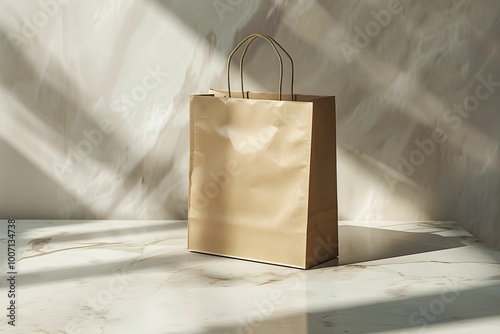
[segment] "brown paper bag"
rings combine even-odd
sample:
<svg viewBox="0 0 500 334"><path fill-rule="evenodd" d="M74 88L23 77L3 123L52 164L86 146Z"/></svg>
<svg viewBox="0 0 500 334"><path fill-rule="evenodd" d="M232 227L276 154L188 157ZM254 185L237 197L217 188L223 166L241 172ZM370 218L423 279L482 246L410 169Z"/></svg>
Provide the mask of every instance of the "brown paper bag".
<svg viewBox="0 0 500 334"><path fill-rule="evenodd" d="M208 94L190 96L190 157L188 225L188 250L193 251L278 264L301 268L308 268L338 256L338 216L337 211L335 96L316 96L293 94L293 74L291 94L282 94L283 62L277 46L289 56L278 43L268 36L255 34L247 37L231 53L228 62L228 77L230 72L231 58L239 47L247 42L240 64L250 43L258 37L264 38L270 42L278 56L281 68L279 93L259 93L243 92L232 92L228 81L229 91L213 90ZM243 80L243 69L240 65L240 73Z"/></svg>

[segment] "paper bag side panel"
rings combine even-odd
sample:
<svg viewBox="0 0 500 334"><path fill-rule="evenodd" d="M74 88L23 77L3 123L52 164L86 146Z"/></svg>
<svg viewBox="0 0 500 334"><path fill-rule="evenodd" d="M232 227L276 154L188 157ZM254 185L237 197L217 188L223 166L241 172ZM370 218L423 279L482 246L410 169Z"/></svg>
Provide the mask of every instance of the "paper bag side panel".
<svg viewBox="0 0 500 334"><path fill-rule="evenodd" d="M308 224L307 267L309 267L334 258L338 256L338 215L336 169L336 126L335 97L327 97L314 100L312 141L310 178Z"/></svg>
<svg viewBox="0 0 500 334"><path fill-rule="evenodd" d="M194 128L195 114L196 103L194 101L196 98L196 96L190 96L189 113L189 135L190 147L189 162L188 185L188 209L191 205L191 192L193 165L194 152L195 144L194 140L195 140ZM188 230L189 228L189 208L188 210ZM189 237L188 239L188 250L189 248Z"/></svg>

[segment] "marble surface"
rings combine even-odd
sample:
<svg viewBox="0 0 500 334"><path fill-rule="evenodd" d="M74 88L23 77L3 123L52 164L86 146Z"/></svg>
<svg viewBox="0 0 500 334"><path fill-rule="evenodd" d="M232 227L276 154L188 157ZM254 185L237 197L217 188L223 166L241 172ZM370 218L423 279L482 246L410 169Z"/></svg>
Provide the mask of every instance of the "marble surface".
<svg viewBox="0 0 500 334"><path fill-rule="evenodd" d="M5 316L0 317L0 331L7 333L105 333L184 334L221 333L287 333L498 333L500 329L500 252L491 250L453 222L340 222L340 257L310 270L303 270L189 252L186 248L187 227L184 221L26 221L17 221L17 272L18 312L16 329L8 327ZM1 308L6 300L5 282L6 261L2 254ZM6 253L6 240L2 234L0 253ZM1 222L0 229L6 229L6 222Z"/></svg>
<svg viewBox="0 0 500 334"><path fill-rule="evenodd" d="M483 241L500 249L500 184L499 89L500 2L493 0L451 0L429 1L407 0L272 0L202 0L85 0L0 1L0 162L0 218L63 219L186 219L187 211L188 135L188 95L226 86L225 59L235 44L250 33L259 32L272 35L295 57L297 93L336 94L338 103L338 167L339 215L344 220L454 220ZM245 69L247 88L258 91L276 91L277 69L271 49L258 44L248 54Z"/></svg>

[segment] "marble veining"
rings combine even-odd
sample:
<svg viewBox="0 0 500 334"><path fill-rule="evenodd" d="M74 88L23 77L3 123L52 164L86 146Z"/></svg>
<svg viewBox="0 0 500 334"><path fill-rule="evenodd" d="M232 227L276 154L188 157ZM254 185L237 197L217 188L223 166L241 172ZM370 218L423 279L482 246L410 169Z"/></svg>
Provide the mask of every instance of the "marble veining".
<svg viewBox="0 0 500 334"><path fill-rule="evenodd" d="M455 223L434 221L341 222L339 228L340 257L310 270L303 270L188 252L186 248L187 228L185 221L21 221L17 223L17 267L18 315L16 328L8 327L6 317L0 317L0 328L7 333L144 333L153 334L176 333L183 334L298 333L421 333L499 333L500 323L500 253L487 247ZM0 239L0 252L6 252L6 239ZM2 259L2 277L5 277L6 265Z"/></svg>

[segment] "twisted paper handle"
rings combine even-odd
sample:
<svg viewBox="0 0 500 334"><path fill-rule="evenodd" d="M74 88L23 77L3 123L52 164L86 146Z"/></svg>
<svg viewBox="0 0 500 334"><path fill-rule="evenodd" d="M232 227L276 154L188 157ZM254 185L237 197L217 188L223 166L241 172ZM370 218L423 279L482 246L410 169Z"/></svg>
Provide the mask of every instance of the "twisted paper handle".
<svg viewBox="0 0 500 334"><path fill-rule="evenodd" d="M267 35L259 34L253 34L248 36L239 43L233 50L230 54L228 58L227 66L228 86L228 93L230 98L231 96L230 69L231 63L232 58L236 52L244 43L248 41L247 45L245 47L242 55L240 59L240 74L242 97L245 97L244 89L243 66L244 58L247 52L248 48L253 41L258 38L262 38L266 40L270 43L278 58L280 66L279 93L279 99L282 100L283 67L283 61L281 55L278 50L277 46L285 53L290 61L291 67L291 95L293 100L294 96L293 92L294 76L294 66L293 61L291 57L287 51L277 42L271 37Z"/></svg>

